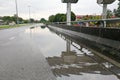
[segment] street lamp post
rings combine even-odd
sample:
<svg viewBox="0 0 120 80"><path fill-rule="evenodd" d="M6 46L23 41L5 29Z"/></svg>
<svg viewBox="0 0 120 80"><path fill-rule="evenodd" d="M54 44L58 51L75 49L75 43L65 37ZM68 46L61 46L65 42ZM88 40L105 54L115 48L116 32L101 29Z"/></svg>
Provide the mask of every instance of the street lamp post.
<svg viewBox="0 0 120 80"><path fill-rule="evenodd" d="M17 0L15 0L16 8L16 23L19 24L18 13L18 9Z"/></svg>

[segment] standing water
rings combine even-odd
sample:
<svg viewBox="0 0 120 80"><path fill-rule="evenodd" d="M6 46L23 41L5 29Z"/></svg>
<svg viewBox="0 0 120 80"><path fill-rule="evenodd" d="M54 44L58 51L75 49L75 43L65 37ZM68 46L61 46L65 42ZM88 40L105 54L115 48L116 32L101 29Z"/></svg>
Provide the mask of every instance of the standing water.
<svg viewBox="0 0 120 80"><path fill-rule="evenodd" d="M40 50L45 57L50 67L50 68L57 80L118 80L120 79L119 75L120 73L120 69L116 67L107 61L103 59L98 56L94 55L89 49L84 47L80 44L76 44L75 42L70 40L71 45L71 50L69 51L67 51L67 47L66 44L68 39L69 41L69 38L65 35L58 32L56 32L46 27L37 26L26 30L26 33L29 33L31 38L33 42Z"/></svg>

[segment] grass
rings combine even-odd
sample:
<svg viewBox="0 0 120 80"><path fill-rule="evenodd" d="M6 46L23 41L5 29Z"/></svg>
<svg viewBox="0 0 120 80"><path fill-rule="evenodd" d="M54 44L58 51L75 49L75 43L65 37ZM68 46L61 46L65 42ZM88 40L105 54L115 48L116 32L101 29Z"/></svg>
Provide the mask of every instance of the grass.
<svg viewBox="0 0 120 80"><path fill-rule="evenodd" d="M0 29L6 29L13 28L23 26L29 25L27 24L17 24L15 25L0 25Z"/></svg>

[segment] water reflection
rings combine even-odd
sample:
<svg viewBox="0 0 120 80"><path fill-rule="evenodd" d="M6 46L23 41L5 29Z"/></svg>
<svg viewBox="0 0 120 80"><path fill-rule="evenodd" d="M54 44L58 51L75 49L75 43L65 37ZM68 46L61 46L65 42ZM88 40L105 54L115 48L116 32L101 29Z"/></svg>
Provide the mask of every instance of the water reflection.
<svg viewBox="0 0 120 80"><path fill-rule="evenodd" d="M67 52L63 51L61 55L61 57L64 63L68 63L71 64L76 62L77 60L77 55L75 51L71 51Z"/></svg>
<svg viewBox="0 0 120 80"><path fill-rule="evenodd" d="M68 35L63 34L51 29L48 29L47 27L43 29L43 28L38 26L33 29L25 31L30 34L31 37L30 37L43 54L45 56L48 63L49 64L52 71L55 76L56 76L57 80L119 80L120 69L116 67L110 63L96 55L92 53L93 52L87 49L84 44L80 43L79 42L81 41L76 38L73 38L76 36L71 37L67 36ZM71 44L67 44L68 41Z"/></svg>
<svg viewBox="0 0 120 80"><path fill-rule="evenodd" d="M30 27L30 29L34 29L36 27Z"/></svg>
<svg viewBox="0 0 120 80"><path fill-rule="evenodd" d="M70 74L79 75L83 75L83 73L96 74L106 75L110 75L114 74L109 71L104 70L108 68L105 68L102 64L103 62L107 67L108 65L110 70L111 69L113 70L118 72L116 73L120 73L120 71L117 71L118 69L113 66L106 64L106 61L100 59L100 62L102 63L100 63L93 61L94 60L90 58L90 57L86 56L83 54L84 55L79 55L79 56L75 54L68 54L67 52L67 56L65 53L65 56L62 52L61 57L50 57L46 58L49 64L50 65L53 72L55 76L57 76L61 77L62 75L66 76L70 76ZM96 57L97 56L93 56L91 57ZM99 59L98 57L97 59ZM99 80L98 78L97 80Z"/></svg>
<svg viewBox="0 0 120 80"><path fill-rule="evenodd" d="M66 40L66 43L68 44L68 40L69 38L69 42L71 45L67 46L66 47L67 50L65 51L61 51L61 56L57 56L49 57L46 58L55 76L58 77L58 80L63 80L63 79L67 80L69 76L69 79L71 80L74 78L71 76L75 75L78 75L75 79L74 77L75 80L81 80L80 79L83 80L119 80L120 78L119 73L120 75L120 69L116 67L107 61L103 59L98 56L91 53L91 51L89 51L85 48L84 48L83 44L80 45L75 43L73 39L70 39L69 37L62 33L57 32L54 30L49 29L51 30L51 31L55 33L59 36L65 40ZM82 54L80 54L75 51L71 51L71 49L69 49L68 50L68 46L70 48L70 46L73 45L73 46L82 52ZM94 78L89 78L89 77L93 77ZM79 79L78 79L77 78L79 76ZM87 76L88 75L90 76ZM68 77L65 77L66 76Z"/></svg>
<svg viewBox="0 0 120 80"><path fill-rule="evenodd" d="M43 25L39 27L41 27L41 29L45 29L46 27L47 26Z"/></svg>

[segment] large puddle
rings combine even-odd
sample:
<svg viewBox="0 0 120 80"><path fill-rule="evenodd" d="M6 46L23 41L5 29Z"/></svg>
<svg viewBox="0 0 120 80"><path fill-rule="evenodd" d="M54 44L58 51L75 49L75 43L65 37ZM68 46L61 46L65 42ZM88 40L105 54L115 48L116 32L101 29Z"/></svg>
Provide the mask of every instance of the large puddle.
<svg viewBox="0 0 120 80"><path fill-rule="evenodd" d="M107 61L103 59L98 56L94 55L90 50L86 48L81 46L81 45L74 43L76 42L72 42L64 35L59 33L53 32L55 31L50 31L50 29L39 26L36 26L30 29L26 30L26 32L30 33L30 35L33 41L39 48L45 57L47 61L50 66L53 73L56 77L57 80L118 80L120 79L119 75L120 73L120 69L116 67Z"/></svg>

